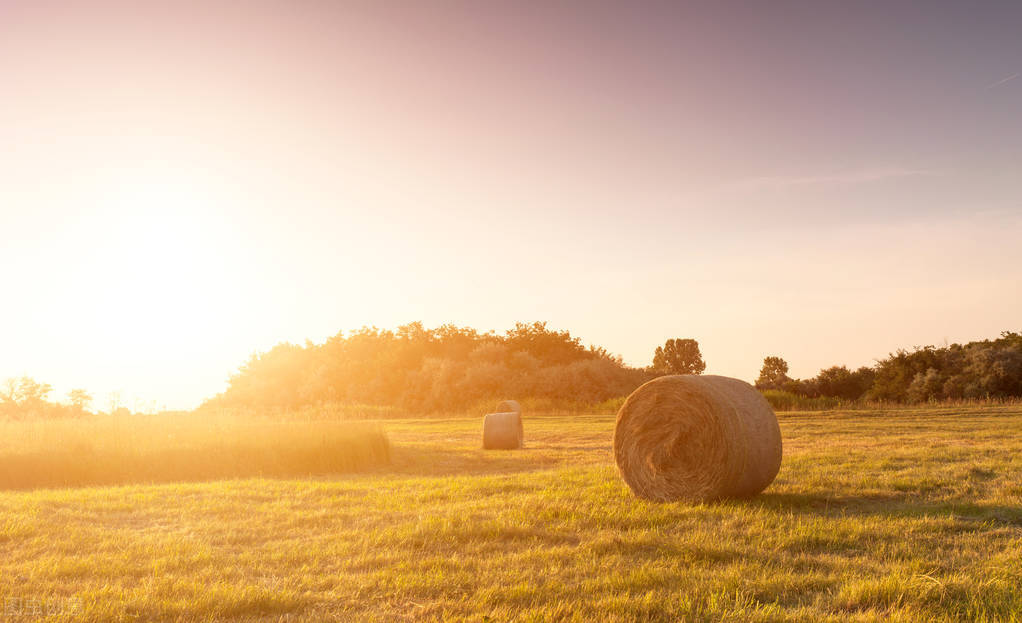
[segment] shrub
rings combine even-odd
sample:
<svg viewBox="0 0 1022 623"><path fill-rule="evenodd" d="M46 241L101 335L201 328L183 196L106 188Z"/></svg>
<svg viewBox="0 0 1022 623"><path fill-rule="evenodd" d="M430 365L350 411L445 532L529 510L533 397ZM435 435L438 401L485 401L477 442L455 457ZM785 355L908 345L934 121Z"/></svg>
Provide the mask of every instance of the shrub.
<svg viewBox="0 0 1022 623"><path fill-rule="evenodd" d="M842 405L842 401L835 397L824 396L820 397L809 397L782 390L763 390L763 395L775 410L780 411L809 410L822 410L835 408Z"/></svg>

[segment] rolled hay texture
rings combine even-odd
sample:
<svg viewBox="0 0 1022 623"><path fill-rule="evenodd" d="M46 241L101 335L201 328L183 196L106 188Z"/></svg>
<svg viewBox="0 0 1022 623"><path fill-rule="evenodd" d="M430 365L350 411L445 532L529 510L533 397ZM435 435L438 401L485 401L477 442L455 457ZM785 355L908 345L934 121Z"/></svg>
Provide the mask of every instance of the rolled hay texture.
<svg viewBox="0 0 1022 623"><path fill-rule="evenodd" d="M514 412L520 414L522 413L522 409L519 403L514 400L503 400L497 405L495 412L499 413Z"/></svg>
<svg viewBox="0 0 1022 623"><path fill-rule="evenodd" d="M674 375L657 378L642 385L627 398L617 415L614 439L615 458L623 479L637 496L654 501L682 501L697 502L754 496L764 490L775 478L781 464L782 446L777 418L766 399L749 384L737 379L719 376Z"/></svg>
<svg viewBox="0 0 1022 623"><path fill-rule="evenodd" d="M520 449L523 445L523 427L520 413L514 412L489 413L484 417L483 434L483 449Z"/></svg>

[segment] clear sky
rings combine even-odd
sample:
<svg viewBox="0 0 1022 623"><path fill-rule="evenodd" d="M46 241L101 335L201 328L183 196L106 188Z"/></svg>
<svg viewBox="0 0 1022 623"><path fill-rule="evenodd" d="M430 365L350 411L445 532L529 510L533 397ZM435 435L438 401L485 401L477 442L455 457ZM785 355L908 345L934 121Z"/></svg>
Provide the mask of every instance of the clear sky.
<svg viewBox="0 0 1022 623"><path fill-rule="evenodd" d="M64 392L75 386L91 390L102 408L110 391L122 391L125 402L188 408L223 389L228 375L252 353L284 340L301 342L372 324L390 328L414 320L505 330L518 321L544 320L643 366L666 337L696 337L711 372L753 380L765 355L786 357L794 376L810 376L828 364L865 365L899 347L986 338L1022 325L1022 3L1014 2L377 2L64 2L0 0L0 378L28 374Z"/></svg>

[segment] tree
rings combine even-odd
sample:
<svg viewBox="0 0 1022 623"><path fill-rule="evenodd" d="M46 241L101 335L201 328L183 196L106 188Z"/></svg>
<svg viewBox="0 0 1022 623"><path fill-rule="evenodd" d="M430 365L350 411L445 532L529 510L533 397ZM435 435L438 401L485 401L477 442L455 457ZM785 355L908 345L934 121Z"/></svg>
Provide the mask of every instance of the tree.
<svg viewBox="0 0 1022 623"><path fill-rule="evenodd" d="M849 400L856 400L862 398L874 383L875 373L873 369L861 366L858 370L852 371L845 366L833 366L829 368L822 369L816 377L807 381L812 383L813 387L819 396L834 397ZM801 391L802 395L810 395L805 391Z"/></svg>
<svg viewBox="0 0 1022 623"><path fill-rule="evenodd" d="M788 376L789 367L787 363L783 358L776 356L767 356L764 359L760 374L755 384L758 389L772 389L779 390L784 388L787 383L792 380Z"/></svg>
<svg viewBox="0 0 1022 623"><path fill-rule="evenodd" d="M946 379L942 378L939 371L934 368L930 368L924 373L917 373L914 378L907 391L908 399L913 402L925 402L931 400L937 400L941 398Z"/></svg>
<svg viewBox="0 0 1022 623"><path fill-rule="evenodd" d="M4 404L12 406L17 406L18 390L18 379L14 378L8 378L5 381L0 392L0 404Z"/></svg>
<svg viewBox="0 0 1022 623"><path fill-rule="evenodd" d="M17 389L14 396L14 401L20 406L37 406L45 402L47 397L52 390L52 386L48 384L38 382L27 376L25 376L17 381Z"/></svg>
<svg viewBox="0 0 1022 623"><path fill-rule="evenodd" d="M571 336L569 331L555 331L547 328L547 323L538 321L531 324L517 322L514 328L507 331L504 341L510 352L523 351L527 352L548 365L566 364L594 357L593 353L583 346L580 339Z"/></svg>
<svg viewBox="0 0 1022 623"><path fill-rule="evenodd" d="M705 369L706 365L702 358L697 340L691 339L668 339L663 346L656 349L653 360L653 368L655 372L662 375L671 374L701 374Z"/></svg>
<svg viewBox="0 0 1022 623"><path fill-rule="evenodd" d="M68 398L73 408L79 412L84 412L92 402L93 398L85 389L73 389L68 393Z"/></svg>
<svg viewBox="0 0 1022 623"><path fill-rule="evenodd" d="M588 347L566 330L551 330L545 322L519 323L505 333L479 332L472 328L446 325L431 330L420 322L412 322L392 331L367 326L352 333L339 333L321 344L306 342L303 346L284 344L250 358L229 380L227 391L206 403L210 407L239 407L285 411L332 404L391 406L420 411L467 409L488 400L516 396L560 403L575 402L597 403L628 394L651 376L648 370L631 368L602 348Z"/></svg>
<svg viewBox="0 0 1022 623"><path fill-rule="evenodd" d="M111 415L118 411L121 407L122 399L121 392L117 391L113 391L108 396L108 400L109 412Z"/></svg>

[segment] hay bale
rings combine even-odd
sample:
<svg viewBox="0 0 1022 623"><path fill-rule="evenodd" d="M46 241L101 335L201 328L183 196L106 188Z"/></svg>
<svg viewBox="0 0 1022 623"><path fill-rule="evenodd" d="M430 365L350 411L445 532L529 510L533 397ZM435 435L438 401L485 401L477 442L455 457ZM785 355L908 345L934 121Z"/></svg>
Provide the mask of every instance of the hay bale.
<svg viewBox="0 0 1022 623"><path fill-rule="evenodd" d="M514 400L504 400L499 403L495 409L495 412L502 413L511 412L522 413L522 409L519 403Z"/></svg>
<svg viewBox="0 0 1022 623"><path fill-rule="evenodd" d="M770 484L779 470L782 453L781 437L776 416L764 397L750 385L737 379L718 376L675 375L657 378L641 386L628 397L618 413L614 437L615 458L622 477L637 496L656 501L682 500L695 502L755 496Z"/></svg>
<svg viewBox="0 0 1022 623"><path fill-rule="evenodd" d="M483 449L520 449L523 444L523 427L520 413L515 412L489 413L484 417L483 436Z"/></svg>

